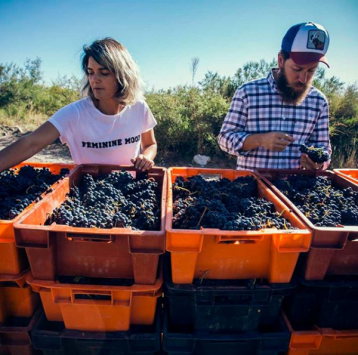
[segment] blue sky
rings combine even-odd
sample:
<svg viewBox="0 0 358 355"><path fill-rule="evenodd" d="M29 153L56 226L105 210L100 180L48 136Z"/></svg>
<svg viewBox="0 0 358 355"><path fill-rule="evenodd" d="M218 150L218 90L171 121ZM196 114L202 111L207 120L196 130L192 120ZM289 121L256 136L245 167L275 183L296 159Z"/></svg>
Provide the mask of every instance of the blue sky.
<svg viewBox="0 0 358 355"><path fill-rule="evenodd" d="M191 83L190 61L194 56L200 59L195 81L200 81L208 71L217 72L221 75L232 75L247 62L263 59L270 61L276 57L283 37L288 28L297 23L311 21L319 23L326 27L330 34L331 40L327 56L332 68L326 70L327 77L336 76L343 81L350 84L358 81L358 0L277 0L273 1L269 0L187 0L173 1L99 0L95 1L65 0L58 1L54 0L0 0L0 64L13 62L21 66L27 58L34 59L39 56L42 61L42 70L47 83L63 75L81 77L80 60L82 46L96 39L108 36L115 38L125 46L139 65L144 79L148 87L158 89Z"/></svg>

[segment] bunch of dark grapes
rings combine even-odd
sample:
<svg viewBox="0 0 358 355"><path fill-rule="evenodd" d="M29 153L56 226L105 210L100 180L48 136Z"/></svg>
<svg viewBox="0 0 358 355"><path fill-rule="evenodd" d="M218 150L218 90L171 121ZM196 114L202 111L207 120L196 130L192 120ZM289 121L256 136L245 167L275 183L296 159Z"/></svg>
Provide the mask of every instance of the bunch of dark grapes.
<svg viewBox="0 0 358 355"><path fill-rule="evenodd" d="M328 152L325 148L316 148L313 146L308 147L304 144L302 144L299 149L302 153L307 154L308 156L313 162L321 164L329 160L330 156Z"/></svg>
<svg viewBox="0 0 358 355"><path fill-rule="evenodd" d="M274 205L265 199L257 197L257 183L254 177L250 176L243 177L239 177L232 182L227 178L212 180L206 180L199 175L190 177L186 180L182 177L177 177L173 186L173 229L189 229L212 228L226 230L259 230L265 228L290 229L294 229L289 222L281 216L279 212L275 211Z"/></svg>
<svg viewBox="0 0 358 355"><path fill-rule="evenodd" d="M25 165L17 171L17 169L9 169L0 173L0 219L5 220L12 220L24 210L28 206L33 202L39 200L42 193L49 191L51 186L57 181L65 175L69 173L69 169L61 169L60 174L52 174L48 168L44 168L38 169L31 166Z"/></svg>
<svg viewBox="0 0 358 355"><path fill-rule="evenodd" d="M76 227L95 228L126 228L130 227L136 230L159 230L161 218L160 207L160 201L161 193L158 187L158 183L151 178L147 179L135 180L129 172L123 170L119 172L113 172L109 174L101 175L95 178L89 174L84 175L79 185L71 188L69 195L62 205L54 210L52 214L45 223L47 225L54 223Z"/></svg>
<svg viewBox="0 0 358 355"><path fill-rule="evenodd" d="M332 181L328 178L323 176L313 177L302 175L292 175L285 179L278 179L273 181L273 184L291 200L298 208L315 226L324 227L335 227L341 225L358 225L358 192L353 191L351 187L343 189L332 186Z"/></svg>

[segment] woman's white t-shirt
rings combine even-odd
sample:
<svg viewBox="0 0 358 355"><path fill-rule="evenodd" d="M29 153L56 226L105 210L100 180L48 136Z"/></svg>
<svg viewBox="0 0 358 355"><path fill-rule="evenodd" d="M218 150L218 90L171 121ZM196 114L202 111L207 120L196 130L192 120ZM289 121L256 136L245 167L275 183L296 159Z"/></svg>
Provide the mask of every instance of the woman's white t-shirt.
<svg viewBox="0 0 358 355"><path fill-rule="evenodd" d="M57 111L48 121L53 124L60 134L60 140L68 145L75 164L96 164L119 165L131 165L130 159L137 157L140 152L141 144L141 134L146 132L155 127L157 123L145 101L139 101L132 105L126 106L118 115L106 115L101 112L95 107L91 98L88 97L70 104Z"/></svg>

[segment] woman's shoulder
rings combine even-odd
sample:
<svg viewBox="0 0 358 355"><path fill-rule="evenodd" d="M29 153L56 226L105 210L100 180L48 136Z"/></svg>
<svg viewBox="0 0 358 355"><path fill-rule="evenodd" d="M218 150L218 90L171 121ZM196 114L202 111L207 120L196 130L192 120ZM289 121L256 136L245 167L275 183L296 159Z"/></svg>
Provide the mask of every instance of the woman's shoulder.
<svg viewBox="0 0 358 355"><path fill-rule="evenodd" d="M133 104L128 106L129 111L136 112L136 113L141 112L146 113L144 112L148 111L148 105L144 99L140 99L142 100L139 100Z"/></svg>
<svg viewBox="0 0 358 355"><path fill-rule="evenodd" d="M90 107L90 103L88 99L90 98L86 97L70 103L64 106L60 110L68 111L75 110L80 110L81 108Z"/></svg>
<svg viewBox="0 0 358 355"><path fill-rule="evenodd" d="M85 97L71 103L72 106L78 108L89 108L94 107L92 100L90 97Z"/></svg>
<svg viewBox="0 0 358 355"><path fill-rule="evenodd" d="M82 112L86 110L86 106L89 107L90 105L88 102L87 98L85 98L73 102L68 104L64 106L56 112L50 117L50 120L70 120L81 115L81 111Z"/></svg>
<svg viewBox="0 0 358 355"><path fill-rule="evenodd" d="M145 100L146 99L141 99L139 100L135 103L132 105L131 106L138 108L147 108L148 106Z"/></svg>

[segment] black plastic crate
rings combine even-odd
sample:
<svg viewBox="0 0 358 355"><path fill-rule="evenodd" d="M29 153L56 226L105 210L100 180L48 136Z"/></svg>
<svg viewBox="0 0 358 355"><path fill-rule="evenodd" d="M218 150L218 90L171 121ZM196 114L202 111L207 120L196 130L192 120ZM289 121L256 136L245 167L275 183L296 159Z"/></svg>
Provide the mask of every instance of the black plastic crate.
<svg viewBox="0 0 358 355"><path fill-rule="evenodd" d="M8 317L5 322L0 324L0 354L9 355L41 355L42 352L33 348L30 333L38 319L42 311L40 306L34 313L31 317Z"/></svg>
<svg viewBox="0 0 358 355"><path fill-rule="evenodd" d="M44 355L142 355L159 355L161 350L161 316L162 308L158 303L154 325L149 326L139 325L132 325L129 331L119 332L85 332L65 329L63 322L48 322L43 312L31 333L34 348L41 350Z"/></svg>
<svg viewBox="0 0 358 355"><path fill-rule="evenodd" d="M260 326L257 331L250 331L233 334L215 334L203 331L185 332L181 329L169 323L168 314L164 312L163 333L163 349L166 354L173 355L216 355L220 354L231 355L278 355L284 354L288 351L291 334L280 315L274 325L268 326Z"/></svg>
<svg viewBox="0 0 358 355"><path fill-rule="evenodd" d="M307 281L302 279L298 279L298 284L295 292L290 295L284 301L283 307L292 325L298 329L308 329L314 325L322 328L345 329L358 329L358 277L339 276L317 281Z"/></svg>
<svg viewBox="0 0 358 355"><path fill-rule="evenodd" d="M164 269L165 301L169 314L169 320L171 324L191 331L198 330L208 331L212 333L235 333L245 331L255 330L261 325L269 325L275 323L279 315L284 297L291 294L295 287L295 283L281 284L270 284L263 280L218 280L194 279L194 283L182 285L172 283L170 265L167 258Z"/></svg>

